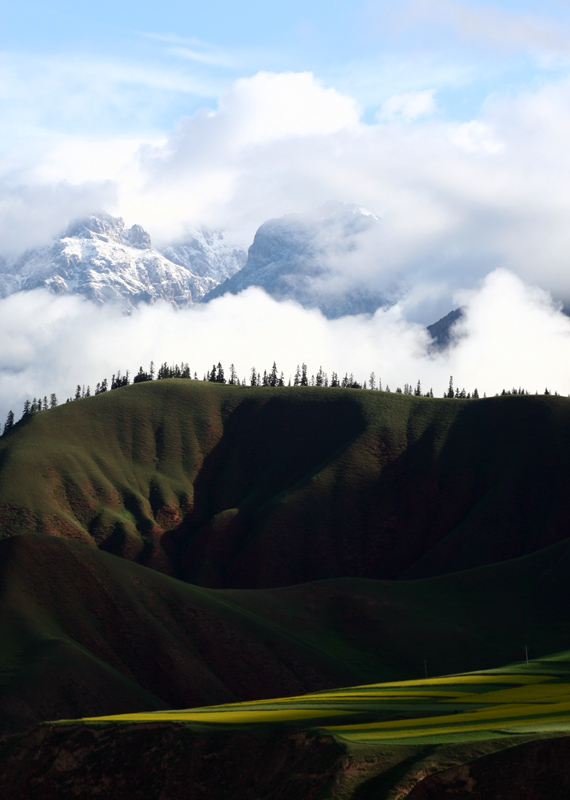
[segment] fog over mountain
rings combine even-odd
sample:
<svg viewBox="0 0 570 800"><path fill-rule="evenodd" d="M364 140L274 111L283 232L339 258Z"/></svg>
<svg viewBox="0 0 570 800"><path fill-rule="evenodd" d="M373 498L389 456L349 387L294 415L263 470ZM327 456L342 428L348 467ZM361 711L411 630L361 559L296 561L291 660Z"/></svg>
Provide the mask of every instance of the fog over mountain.
<svg viewBox="0 0 570 800"><path fill-rule="evenodd" d="M358 273L352 275L346 264L358 259L370 233L379 235L378 262L382 260L380 220L370 212L353 204L331 201L317 209L270 220L261 225L248 252L230 242L223 231L204 228L187 233L185 239L155 249L147 231L137 223L128 229L123 220L107 214L92 215L73 222L61 237L48 246L28 251L18 258L6 261L0 269L0 294L4 296L37 288L45 288L55 294L76 294L100 304L115 303L130 312L140 303L153 303L164 300L179 308L210 301L227 293L236 294L251 286L258 286L277 300L292 300L307 308L318 308L329 318L373 312L379 307L392 305L407 291L401 280L388 281L383 291L371 289Z"/></svg>
<svg viewBox="0 0 570 800"><path fill-rule="evenodd" d="M303 360L310 368L353 372L361 382L373 369L392 388L419 379L440 394L453 374L456 384L492 393L516 384L533 391L570 392L568 321L559 308L570 300L568 154L570 81L552 72L540 83L520 85L516 93L495 93L467 118L442 113L442 90L426 86L394 93L366 115L348 87L339 89L310 72L258 72L226 84L211 104L183 114L154 137L99 140L63 135L0 170L0 253L4 253L1 286L0 400L4 409L51 390L68 397L79 383L93 383L119 369L136 369L152 360L189 360L200 374L219 360L247 375L252 366L267 368L275 358L287 375ZM118 238L101 232L60 237L74 218L96 215L101 207L126 221ZM363 226L356 232L338 221L324 224L322 237L306 221L331 198L347 203ZM466 310L450 329L449 347L435 353L426 328L460 306ZM223 231L221 240L197 233L205 229ZM149 248L139 226L152 237Z"/></svg>
<svg viewBox="0 0 570 800"><path fill-rule="evenodd" d="M252 368L270 369L274 359L287 380L294 375L296 365L305 362L313 375L322 364L324 371L353 374L358 381L367 381L372 370L392 390L421 379L422 386L440 397L447 389L451 374L457 387L493 394L505 388L522 387L531 392L557 391L566 395L570 390L570 320L547 292L525 284L509 270L495 270L474 289L455 296L464 313L453 328L450 346L437 352L425 325L406 321L404 302L380 308L374 313L327 319L319 309L306 309L291 300L277 301L258 287L250 287L237 295L227 294L208 303L177 309L163 300L151 305L143 302L129 315L114 303L98 305L79 296L51 294L45 289L14 293L0 301L0 420L11 407L19 418L25 400L56 392L60 401L75 394L76 385L93 385L121 369L133 372L151 363L187 361L200 378L220 360L226 369L234 362L239 378L247 381Z"/></svg>
<svg viewBox="0 0 570 800"><path fill-rule="evenodd" d="M379 218L365 209L350 203L330 202L313 211L302 214L292 214L265 222L257 231L244 268L210 291L203 300L207 302L226 293L236 294L251 286L259 286L274 298L293 300L308 308L318 308L329 318L362 313L373 313L377 308L392 304L398 298L398 286L394 284L381 293L371 288L356 275L348 273L345 266L347 259L359 250L364 235L379 225ZM379 251L377 257L380 262L383 254Z"/></svg>

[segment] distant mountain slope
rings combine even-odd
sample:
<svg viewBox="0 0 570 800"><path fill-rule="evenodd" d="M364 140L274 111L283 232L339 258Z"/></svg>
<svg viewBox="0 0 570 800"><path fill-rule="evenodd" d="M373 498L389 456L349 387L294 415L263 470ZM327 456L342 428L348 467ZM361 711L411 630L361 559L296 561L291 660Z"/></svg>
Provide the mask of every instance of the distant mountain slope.
<svg viewBox="0 0 570 800"><path fill-rule="evenodd" d="M443 317L430 325L427 326L427 330L432 338L435 347L442 350L449 346L451 342L451 332L454 324L463 317L463 310L459 308L451 311Z"/></svg>
<svg viewBox="0 0 570 800"><path fill-rule="evenodd" d="M245 257L244 253L227 245L222 234L207 231L196 234L195 238L167 249L172 260L152 248L150 236L140 225L134 225L127 230L122 219L105 214L75 221L62 237L49 246L25 253L17 261L0 265L0 294L4 296L19 291L44 287L56 294L79 294L97 303L117 302L129 311L140 302L153 303L162 299L177 307L184 307L197 302L210 290L240 267Z"/></svg>
<svg viewBox="0 0 570 800"><path fill-rule="evenodd" d="M204 298L205 302L228 293L235 294L251 286L259 286L278 300L292 299L306 307L320 308L326 316L333 318L353 314L374 312L377 308L392 302L389 296L372 291L365 284L359 285L358 279L348 279L342 263L352 251L359 247L361 235L378 224L378 218L366 210L351 204L330 202L313 212L302 214L292 214L268 221L261 225L248 252L247 262L243 269L209 292Z"/></svg>
<svg viewBox="0 0 570 800"><path fill-rule="evenodd" d="M250 388L180 380L167 380L133 385L37 414L0 439L0 532L4 535L34 531L70 537L205 586L259 588L344 576L379 578L423 577L496 562L538 550L570 535L570 404L567 398L538 396L493 398L479 401L445 400L369 391L313 388Z"/></svg>

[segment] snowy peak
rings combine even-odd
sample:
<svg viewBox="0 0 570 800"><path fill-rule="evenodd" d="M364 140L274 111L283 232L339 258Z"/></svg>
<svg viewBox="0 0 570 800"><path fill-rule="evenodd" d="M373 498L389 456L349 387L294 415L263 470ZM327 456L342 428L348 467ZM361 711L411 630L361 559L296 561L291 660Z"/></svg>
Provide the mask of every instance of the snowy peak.
<svg viewBox="0 0 570 800"><path fill-rule="evenodd" d="M247 262L242 270L218 286L203 299L207 301L229 292L235 294L251 286L259 286L277 299L292 299L307 307L319 308L330 318L359 313L369 313L390 302L385 296L372 292L354 276L350 275L347 266L348 257L357 250L365 233L374 229L379 223L379 218L360 206L332 201L308 213L292 214L270 220L261 225L248 252Z"/></svg>
<svg viewBox="0 0 570 800"><path fill-rule="evenodd" d="M74 221L69 227L62 238L93 239L106 243L113 242L140 249L151 249L152 247L150 235L139 225L134 225L128 230L122 218L117 218L107 214L102 214L98 216L91 216Z"/></svg>
<svg viewBox="0 0 570 800"><path fill-rule="evenodd" d="M198 302L221 281L239 269L239 251L233 252L222 234L209 236L213 244L208 245L209 235L204 234L184 250L184 257L178 257L176 263L152 248L150 236L139 224L127 228L123 220L107 214L101 214L82 218L72 223L61 237L48 246L27 252L14 262L0 264L0 295L5 296L18 291L45 288L56 294L78 294L100 304L116 302L129 312L138 304L165 301L176 307L185 307ZM242 264L245 260L245 253L241 251ZM199 273L193 269L194 262Z"/></svg>

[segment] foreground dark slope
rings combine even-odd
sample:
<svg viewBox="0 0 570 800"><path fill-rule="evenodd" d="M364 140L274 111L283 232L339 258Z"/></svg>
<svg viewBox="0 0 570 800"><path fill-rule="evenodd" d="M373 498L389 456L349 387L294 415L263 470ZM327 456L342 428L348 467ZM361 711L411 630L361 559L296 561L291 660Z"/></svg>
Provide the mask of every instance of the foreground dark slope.
<svg viewBox="0 0 570 800"><path fill-rule="evenodd" d="M358 748L313 731L245 731L229 733L209 729L197 733L188 726L165 723L150 723L126 726L102 725L46 726L0 742L0 793L11 800L51 800L59 797L144 800L185 800L206 797L210 800L384 800L388 798L422 800L567 800L570 793L570 737L524 740L463 746L425 745L387 747L362 746Z"/></svg>
<svg viewBox="0 0 570 800"><path fill-rule="evenodd" d="M423 677L425 659L430 675L496 667L523 658L525 643L535 658L566 648L570 633L570 543L564 542L523 558L471 571L419 581L384 582L361 579L339 579L270 590L212 590L195 587L85 545L47 536L30 535L7 538L0 543L0 730L22 729L42 720L95 716L167 708L182 708L296 694L338 686Z"/></svg>
<svg viewBox="0 0 570 800"><path fill-rule="evenodd" d="M557 397L505 397L476 401L440 400L358 390L244 388L189 381L168 380L130 386L35 415L0 441L0 531L3 536L30 532L49 533L87 543L197 584L215 587L270 587L341 576L380 578L425 577L521 556L566 538L570 532L570 401Z"/></svg>

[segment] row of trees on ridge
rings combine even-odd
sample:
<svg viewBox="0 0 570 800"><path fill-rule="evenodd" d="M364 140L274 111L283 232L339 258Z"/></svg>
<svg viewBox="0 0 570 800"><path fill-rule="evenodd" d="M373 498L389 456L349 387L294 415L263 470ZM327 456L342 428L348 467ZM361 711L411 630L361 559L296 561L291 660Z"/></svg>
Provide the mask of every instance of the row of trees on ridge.
<svg viewBox="0 0 570 800"><path fill-rule="evenodd" d="M383 387L381 379L372 372L367 380L361 383L354 379L354 375L346 373L342 379L335 371L328 375L321 366L317 372L309 376L306 363L297 366L293 378L289 378L286 385L283 371L278 371L275 361L270 370L261 371L253 367L248 379L238 377L234 364L231 364L227 377L222 363L212 365L211 370L203 374L203 381L237 386L266 387L302 387L309 386L358 389L391 392L389 385ZM199 380L197 373L193 374L188 363L169 365L166 361L156 369L152 360L148 370L143 370L142 365L132 379L133 384L149 381L175 378ZM20 421L36 413L45 411L58 405L56 394L52 393L48 401L47 396L25 401L22 415ZM123 374L119 371L113 375L110 381L106 378L96 384L93 394L97 395L132 384L128 370ZM471 392L455 387L451 376L448 387L443 394L444 398L479 399L477 387ZM406 383L403 388L397 386L395 393L434 398L433 390L423 391L420 380L414 385ZM66 399L66 403L92 396L90 386L77 385L74 396ZM16 423L14 412L10 410L3 429L3 435L12 429ZM529 395L528 391L519 387L511 390L502 390L501 395ZM550 395L549 389L545 389L544 395Z"/></svg>

